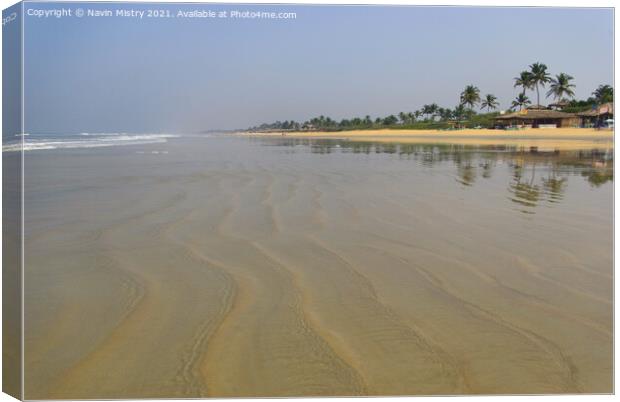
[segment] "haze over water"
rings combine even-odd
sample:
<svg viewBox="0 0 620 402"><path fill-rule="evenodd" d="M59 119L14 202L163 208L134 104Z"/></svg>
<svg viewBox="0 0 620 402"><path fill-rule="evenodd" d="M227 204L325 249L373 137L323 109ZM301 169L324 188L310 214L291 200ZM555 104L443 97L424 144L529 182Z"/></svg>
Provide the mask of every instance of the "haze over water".
<svg viewBox="0 0 620 402"><path fill-rule="evenodd" d="M161 142L113 147L39 150L25 153L25 367L27 399L64 398L353 395L612 392L612 163L610 150L545 153L521 152L501 146L491 148L276 138L263 139L222 136L182 136Z"/></svg>

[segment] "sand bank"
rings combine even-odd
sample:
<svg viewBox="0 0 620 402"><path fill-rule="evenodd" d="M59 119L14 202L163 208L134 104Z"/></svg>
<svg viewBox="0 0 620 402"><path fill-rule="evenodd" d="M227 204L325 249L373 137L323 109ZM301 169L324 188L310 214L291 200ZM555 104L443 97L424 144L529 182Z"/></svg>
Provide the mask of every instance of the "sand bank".
<svg viewBox="0 0 620 402"><path fill-rule="evenodd" d="M541 150L557 150L600 149L613 148L613 130L599 130L583 128L560 128L556 129L526 129L510 131L506 130L476 129L471 129L451 131L431 130L395 130L391 129L375 130L357 130L333 132L295 132L239 133L245 136L270 137L277 137L322 138L344 139L354 141L388 142L395 143L428 143L484 146L501 145L521 147L526 148L537 147Z"/></svg>

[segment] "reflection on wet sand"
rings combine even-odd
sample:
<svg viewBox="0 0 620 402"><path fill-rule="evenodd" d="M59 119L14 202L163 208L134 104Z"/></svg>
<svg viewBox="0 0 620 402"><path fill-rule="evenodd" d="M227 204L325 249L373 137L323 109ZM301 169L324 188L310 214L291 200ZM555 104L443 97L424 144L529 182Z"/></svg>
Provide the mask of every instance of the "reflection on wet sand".
<svg viewBox="0 0 620 402"><path fill-rule="evenodd" d="M499 146L495 149L413 144L405 145L295 139L179 138L168 143L113 149L65 150L29 154L26 169L26 325L25 354L26 398L65 398L450 394L612 392L612 153L597 151L562 153L520 152Z"/></svg>
<svg viewBox="0 0 620 402"><path fill-rule="evenodd" d="M426 167L431 167L437 164L449 163L455 166L457 174L457 182L466 186L473 186L477 178L490 179L499 160L508 165L512 171L511 179L507 188L511 200L522 206L532 208L521 210L527 213L534 213L537 205L541 202L557 203L562 200L569 175L581 175L595 188L613 179L613 149L541 152L534 148L525 150L514 146L495 145L491 146L473 146L442 144L374 143L370 141L355 141L335 139L272 138L268 140L259 140L263 145L289 147L293 149L297 146L308 146L312 153L327 154L334 152L361 154L395 154L402 158L410 159ZM542 172L537 175L537 165Z"/></svg>

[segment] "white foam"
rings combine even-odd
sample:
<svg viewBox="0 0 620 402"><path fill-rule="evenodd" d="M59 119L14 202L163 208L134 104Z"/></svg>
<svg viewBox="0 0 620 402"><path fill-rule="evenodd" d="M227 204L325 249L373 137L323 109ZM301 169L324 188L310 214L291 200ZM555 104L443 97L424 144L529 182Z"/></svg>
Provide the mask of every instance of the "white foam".
<svg viewBox="0 0 620 402"><path fill-rule="evenodd" d="M20 143L4 144L3 144L2 148L2 152L9 152L20 151L22 150L22 146L21 141Z"/></svg>
<svg viewBox="0 0 620 402"><path fill-rule="evenodd" d="M157 143L165 143L170 138L175 138L180 136L171 134L137 134L115 133L79 133L80 136L90 137L83 139L69 137L65 139L61 137L53 138L47 138L37 135L37 139L25 139L23 142L23 148L21 143L3 145L3 152L26 151L61 149L86 148L108 147L126 145L139 145Z"/></svg>
<svg viewBox="0 0 620 402"><path fill-rule="evenodd" d="M161 150L156 150L149 152L141 150L140 151L136 151L136 154L156 154L154 155L161 154L166 154L170 153L167 151Z"/></svg>

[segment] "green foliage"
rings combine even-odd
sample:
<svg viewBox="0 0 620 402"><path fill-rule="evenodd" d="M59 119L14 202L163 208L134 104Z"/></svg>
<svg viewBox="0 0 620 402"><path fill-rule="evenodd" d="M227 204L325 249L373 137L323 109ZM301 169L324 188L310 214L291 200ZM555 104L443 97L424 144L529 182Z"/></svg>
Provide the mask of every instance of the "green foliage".
<svg viewBox="0 0 620 402"><path fill-rule="evenodd" d="M490 112L492 113L476 114L472 115L468 120L466 124L466 128L474 128L478 127L487 128L493 128L495 125L495 118L500 114L496 112Z"/></svg>
<svg viewBox="0 0 620 402"><path fill-rule="evenodd" d="M491 109L495 109L500 105L497 101L497 97L491 94L487 94L481 104L481 109L487 108L487 111L490 111Z"/></svg>
<svg viewBox="0 0 620 402"><path fill-rule="evenodd" d="M525 96L526 89L533 89L534 87L534 79L532 73L528 71L522 71L519 76L514 78L515 84L514 82L514 87L522 87L522 92Z"/></svg>
<svg viewBox="0 0 620 402"><path fill-rule="evenodd" d="M587 111L592 109L596 107L596 102L594 98L588 98L588 100L571 100L568 105L562 109L564 112L571 113L577 113Z"/></svg>
<svg viewBox="0 0 620 402"><path fill-rule="evenodd" d="M535 86L537 95L537 105L540 105L539 90L539 85L544 87L546 83L550 82L551 78L547 71L547 67L544 63L536 62L529 66L533 84Z"/></svg>
<svg viewBox="0 0 620 402"><path fill-rule="evenodd" d="M460 103L463 105L468 105L471 110L476 104L480 102L480 90L476 86L472 85L467 85L463 91L460 96Z"/></svg>
<svg viewBox="0 0 620 402"><path fill-rule="evenodd" d="M569 81L573 81L573 77L569 75L564 73L559 73L555 78L551 78L550 81L551 82L549 91L547 93L547 97L552 96L558 101L562 100L562 97L566 95L571 98L574 97L574 93L573 89L576 86Z"/></svg>
<svg viewBox="0 0 620 402"><path fill-rule="evenodd" d="M514 108L518 107L519 109L520 110L530 104L531 104L531 102L527 96L523 93L521 93L515 98L517 99L513 100L511 105L513 109Z"/></svg>
<svg viewBox="0 0 620 402"><path fill-rule="evenodd" d="M258 126L252 127L248 130L253 131L259 131L280 130L298 130L302 127L300 123L293 121L288 121L280 122L282 121L277 121L273 123L265 123Z"/></svg>
<svg viewBox="0 0 620 402"><path fill-rule="evenodd" d="M611 102L613 102L613 88L609 85L600 85L592 94L597 104L601 104Z"/></svg>
<svg viewBox="0 0 620 402"><path fill-rule="evenodd" d="M441 129L486 127L490 128L494 126L494 119L498 114L490 111L499 108L496 95L488 94L481 100L479 88L473 85L467 85L460 95L459 104L452 109L441 107L435 103L425 104L418 110L410 112L401 112L383 117L372 118L368 115L361 117L346 118L339 121L323 116L313 118L303 123L292 121L279 121L250 128L249 131L333 131L382 129L386 128L395 129ZM564 100L563 97L574 98L574 90L573 77L564 73L551 77L545 64L537 62L530 65L528 70L520 72L519 76L514 78L514 88L520 87L522 90L511 104L512 109L523 109L532 103L526 94L527 90L536 90L538 105L539 103L539 87L550 83L547 97L552 96L558 101ZM569 113L576 113L586 111L606 102L613 102L613 88L608 85L600 85L587 100L570 100L562 110ZM488 113L476 113L473 108L479 103L482 110L486 109Z"/></svg>

